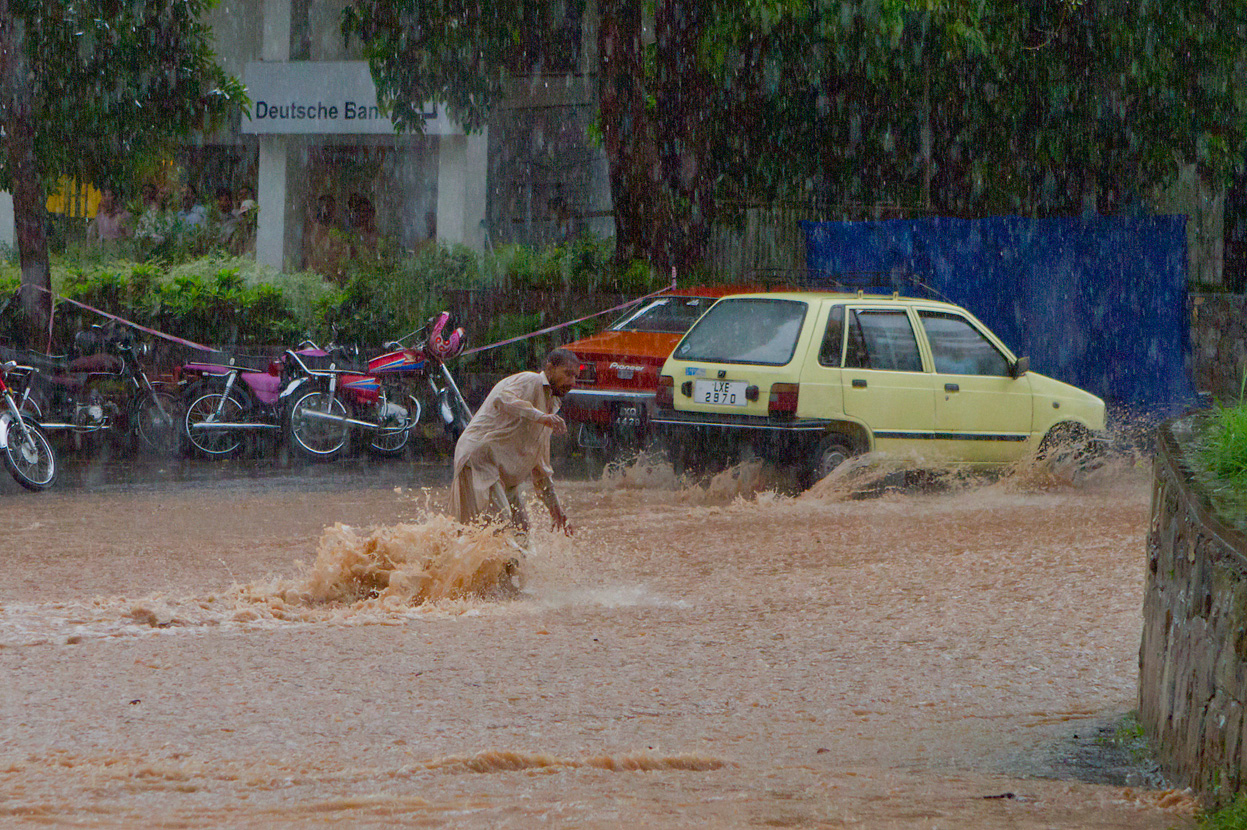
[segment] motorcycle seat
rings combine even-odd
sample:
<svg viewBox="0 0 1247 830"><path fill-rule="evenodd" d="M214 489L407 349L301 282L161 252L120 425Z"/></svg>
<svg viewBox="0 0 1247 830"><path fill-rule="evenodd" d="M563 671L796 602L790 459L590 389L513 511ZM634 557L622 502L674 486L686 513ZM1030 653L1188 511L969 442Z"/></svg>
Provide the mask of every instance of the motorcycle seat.
<svg viewBox="0 0 1247 830"><path fill-rule="evenodd" d="M263 355L249 355L220 351L212 351L210 352L196 352L192 363L219 366L223 368L239 368L246 371L266 372L274 357Z"/></svg>
<svg viewBox="0 0 1247 830"><path fill-rule="evenodd" d="M329 372L331 365L334 372L358 374L368 374L368 366L348 357L337 351L327 353L321 350L300 350L295 353L300 361L312 372Z"/></svg>
<svg viewBox="0 0 1247 830"><path fill-rule="evenodd" d="M78 373L106 373L113 374L120 373L124 367L124 361L117 356L105 353L97 353L71 359L65 367L69 372Z"/></svg>

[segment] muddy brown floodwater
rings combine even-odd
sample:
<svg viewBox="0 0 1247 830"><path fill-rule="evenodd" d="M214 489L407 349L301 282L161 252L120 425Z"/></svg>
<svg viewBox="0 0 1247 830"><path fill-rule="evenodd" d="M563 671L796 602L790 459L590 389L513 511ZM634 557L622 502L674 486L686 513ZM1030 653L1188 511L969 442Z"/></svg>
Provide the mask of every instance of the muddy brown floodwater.
<svg viewBox="0 0 1247 830"><path fill-rule="evenodd" d="M707 489L682 487L662 468L560 485L578 533L572 538L536 533L522 593L508 598L490 590L508 550L488 533L462 534L429 512L446 497L444 470L432 488L374 485L326 467L306 485L180 481L142 489L67 487L36 496L0 488L0 825L99 827L570 827L1166 828L1190 826L1193 801L1182 793L1062 779L1055 763L1073 739L1113 724L1134 706L1149 495L1147 463L1121 463L1076 484L1032 472L854 494L846 481L830 481L799 498L752 493L757 470L747 468Z"/></svg>

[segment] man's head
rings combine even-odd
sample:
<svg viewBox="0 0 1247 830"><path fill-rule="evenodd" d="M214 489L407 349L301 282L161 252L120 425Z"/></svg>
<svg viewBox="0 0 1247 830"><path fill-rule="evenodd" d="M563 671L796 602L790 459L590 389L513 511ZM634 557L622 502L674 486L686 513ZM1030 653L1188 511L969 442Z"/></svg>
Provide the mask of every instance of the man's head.
<svg viewBox="0 0 1247 830"><path fill-rule="evenodd" d="M549 353L543 365L543 369L552 389L557 396L562 397L574 387L579 368L579 358L571 351L558 347Z"/></svg>

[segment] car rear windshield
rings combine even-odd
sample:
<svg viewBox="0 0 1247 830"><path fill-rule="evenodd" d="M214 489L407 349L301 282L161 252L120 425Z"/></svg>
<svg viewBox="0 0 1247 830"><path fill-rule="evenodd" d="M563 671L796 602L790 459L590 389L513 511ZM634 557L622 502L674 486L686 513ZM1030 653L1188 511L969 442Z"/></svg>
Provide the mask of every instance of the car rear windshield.
<svg viewBox="0 0 1247 830"><path fill-rule="evenodd" d="M677 359L723 363L747 363L769 365L785 365L791 361L808 307L807 303L799 301L755 298L721 299L693 327L678 346L674 355Z"/></svg>
<svg viewBox="0 0 1247 830"><path fill-rule="evenodd" d="M713 302L713 298L701 297L666 297L657 299L625 315L609 327L611 331L628 331L681 334L687 331L710 306Z"/></svg>

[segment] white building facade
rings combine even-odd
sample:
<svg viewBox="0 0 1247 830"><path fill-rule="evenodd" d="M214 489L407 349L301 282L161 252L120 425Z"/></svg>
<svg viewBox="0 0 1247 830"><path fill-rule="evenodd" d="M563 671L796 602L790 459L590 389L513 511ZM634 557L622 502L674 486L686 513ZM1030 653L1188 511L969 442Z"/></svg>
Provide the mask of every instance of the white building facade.
<svg viewBox="0 0 1247 830"><path fill-rule="evenodd" d="M609 182L604 154L590 146L587 129L594 113L592 32L585 0L567 0L547 30L575 43L573 63L564 60L556 72L514 73L517 79L486 129L468 135L436 106L427 106L424 134L398 133L377 109L375 86L355 43L346 43L339 26L345 0L223 0L210 15L219 57L226 70L243 78L252 101L251 118L187 151L183 164L192 169L198 156L206 188L213 178L230 178L225 187L252 186L260 206L256 236L256 259L280 268L297 269L306 262L305 239L317 205L325 195L333 197L344 230L354 221L353 212L362 199L373 205L379 235L404 249L413 250L430 238L480 251L491 245L511 241L545 243L574 229L611 233ZM555 46L544 51L566 56L569 50Z"/></svg>
<svg viewBox="0 0 1247 830"><path fill-rule="evenodd" d="M587 137L595 111L592 0L565 0L539 34L560 39L538 50L559 60L517 61L508 95L496 106L489 127L468 135L436 106L428 105L424 134L398 133L377 108L375 87L358 42L347 43L339 27L346 0L222 0L208 15L218 59L226 71L243 79L251 101L250 115L180 148L175 159L182 182L196 187L203 202L213 202L218 191L228 191L236 204L244 187L259 203L255 242L257 260L285 270L298 270L308 265L308 240L319 206L331 200L337 212L330 222L345 233L352 229L360 205L370 205L380 237L394 247L412 251L431 239L481 250L505 242L547 243L581 231L611 234L609 182L605 155ZM0 243L13 245L12 200L0 193ZM141 183L119 183L132 198Z"/></svg>

